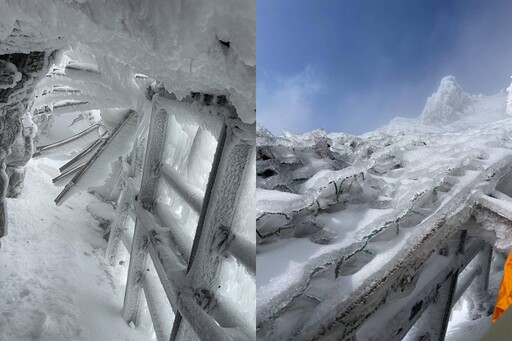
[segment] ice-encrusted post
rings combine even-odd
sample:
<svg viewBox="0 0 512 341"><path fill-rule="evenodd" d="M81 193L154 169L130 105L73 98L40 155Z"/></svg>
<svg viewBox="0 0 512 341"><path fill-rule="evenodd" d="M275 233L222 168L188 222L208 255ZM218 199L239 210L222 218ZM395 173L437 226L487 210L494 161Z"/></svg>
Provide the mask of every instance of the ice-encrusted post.
<svg viewBox="0 0 512 341"><path fill-rule="evenodd" d="M124 184L125 187L122 191L119 199L117 203L116 215L111 227L106 252L106 259L108 264L112 266L116 264L118 260L119 253L118 251L120 242L121 242L124 231L128 217L130 207L132 198L130 189L126 188L126 184Z"/></svg>
<svg viewBox="0 0 512 341"><path fill-rule="evenodd" d="M217 298L215 293L222 284L219 275L223 256L222 245L218 239L219 234L228 236L236 234L237 227L232 224L241 190L245 180L250 176L256 176L248 171L250 160L254 155L254 138L239 138L234 132L234 127L225 125L222 130L218 139L218 146L210 174L191 254L187 270L187 277L195 291L196 301L210 316L216 316L216 320L230 320L234 322L224 306ZM194 339L193 322L183 325L181 317L176 316L171 339L185 340ZM249 340L255 339L253 323L243 323L246 321L235 321L239 328L235 331L240 339ZM245 125L241 130L247 130L248 135L254 135L254 125Z"/></svg>
<svg viewBox="0 0 512 341"><path fill-rule="evenodd" d="M476 319L484 315L490 315L492 312L491 306L488 304L490 296L488 291L489 287L489 279L493 250L490 244L485 244L485 246L481 252L477 255L476 266L478 269L478 274L475 279L471 289L471 301L473 306L472 313L472 319Z"/></svg>
<svg viewBox="0 0 512 341"><path fill-rule="evenodd" d="M143 170L141 186L137 199L147 211L152 212L157 191L158 183L160 175L160 169L166 138L168 119L168 114L166 110L162 108L158 109L153 104ZM124 300L123 313L123 317L128 323L133 322L136 326L139 322L139 315L142 296L142 282L146 269L146 261L148 250L148 238L144 231L139 218L136 220L132 245L128 275Z"/></svg>
<svg viewBox="0 0 512 341"><path fill-rule="evenodd" d="M419 337L419 339L444 340L448 326L451 311L454 301L459 273L459 269L454 269L451 273L450 277L438 288L437 296L434 302L425 312L425 319L429 322L424 325L426 334ZM460 254L464 254L464 252L466 241L467 231L464 230L457 235L460 236L458 247L456 250L455 258Z"/></svg>

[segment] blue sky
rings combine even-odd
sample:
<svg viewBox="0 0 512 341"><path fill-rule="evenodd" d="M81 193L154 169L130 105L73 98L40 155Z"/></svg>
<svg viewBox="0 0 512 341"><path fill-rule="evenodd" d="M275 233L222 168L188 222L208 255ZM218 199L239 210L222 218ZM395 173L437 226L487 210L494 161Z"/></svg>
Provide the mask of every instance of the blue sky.
<svg viewBox="0 0 512 341"><path fill-rule="evenodd" d="M297 134L317 128L358 134L378 128L395 116L416 117L420 115L427 98L436 90L442 77L451 73L468 93L493 94L509 86L512 69L512 1L440 0L257 0L257 120L275 133L280 134L283 127Z"/></svg>

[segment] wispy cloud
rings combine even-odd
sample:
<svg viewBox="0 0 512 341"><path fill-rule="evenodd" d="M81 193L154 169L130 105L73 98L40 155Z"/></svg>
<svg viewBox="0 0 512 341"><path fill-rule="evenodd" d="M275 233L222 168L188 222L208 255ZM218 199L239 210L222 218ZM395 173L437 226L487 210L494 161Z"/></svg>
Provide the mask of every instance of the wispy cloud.
<svg viewBox="0 0 512 341"><path fill-rule="evenodd" d="M304 70L297 74L290 76L278 76L266 75L263 80L258 80L257 87L257 121L276 135L281 135L284 128L294 133L299 133L311 130L314 125L315 106L314 102L318 94L323 88L322 83L318 74L311 66L307 66Z"/></svg>

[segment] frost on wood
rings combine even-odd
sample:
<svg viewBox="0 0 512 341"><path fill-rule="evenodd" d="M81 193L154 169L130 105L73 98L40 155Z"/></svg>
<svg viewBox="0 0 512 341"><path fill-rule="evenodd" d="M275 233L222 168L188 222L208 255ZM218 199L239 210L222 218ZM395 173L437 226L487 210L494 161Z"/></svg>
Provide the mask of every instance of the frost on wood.
<svg viewBox="0 0 512 341"><path fill-rule="evenodd" d="M504 91L494 96L470 95L463 91L452 76L442 79L440 89L429 99L421 117L416 119L396 119L381 129L358 136L317 130L300 135L274 136L262 126L257 129L256 173L257 255L257 327L259 339L333 339L350 340L364 325L367 331L361 334L362 339L371 334L379 340L393 339L393 332L406 333L393 325L409 328L413 324L403 321L392 321L390 311L403 312L396 316L408 317L414 304L408 307L402 297L412 302L417 279L427 267L430 258L461 229L467 229L469 237L491 244L496 251L509 252L512 246L510 167L512 159L512 121L506 113L506 97ZM372 315L379 316L383 328L370 332ZM465 266L448 261L446 268L437 263L438 270L458 270ZM429 276L422 285L434 285ZM478 297L487 297L481 292Z"/></svg>

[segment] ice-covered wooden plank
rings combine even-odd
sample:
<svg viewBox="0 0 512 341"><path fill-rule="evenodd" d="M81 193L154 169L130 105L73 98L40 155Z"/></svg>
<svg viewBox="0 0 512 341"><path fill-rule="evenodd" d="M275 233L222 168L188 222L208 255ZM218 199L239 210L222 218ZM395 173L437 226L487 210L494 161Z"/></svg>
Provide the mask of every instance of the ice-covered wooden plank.
<svg viewBox="0 0 512 341"><path fill-rule="evenodd" d="M125 248L130 255L131 252L131 246L133 242L133 238L132 237L127 231L123 231L121 238L122 241Z"/></svg>
<svg viewBox="0 0 512 341"><path fill-rule="evenodd" d="M223 125L224 120L228 113L228 108L221 106L206 106L200 103L180 101L157 94L152 98L157 108L162 108L173 114L178 123L183 124L196 125L210 132L213 136L217 137Z"/></svg>
<svg viewBox="0 0 512 341"><path fill-rule="evenodd" d="M127 221L129 215L129 211L133 210L132 205L132 201L136 194L128 185L122 192L117 202L117 205L115 218L110 227L110 232L105 255L108 265L115 265L117 262L119 253L118 250L120 243L127 234L125 230ZM131 249L131 243L126 245L125 245L130 253Z"/></svg>
<svg viewBox="0 0 512 341"><path fill-rule="evenodd" d="M244 340L250 340L254 335L254 321L250 320L246 315L240 313L238 304L231 297L227 296L223 296L217 295L217 301L219 306L218 311L214 317L218 324L224 328L229 328L238 329L238 333L242 336Z"/></svg>
<svg viewBox="0 0 512 341"><path fill-rule="evenodd" d="M64 172L58 176L52 179L52 183L56 186L61 187L59 186L64 186L69 183L74 176L85 166L86 162L85 160L84 162L77 164L73 167L68 169Z"/></svg>
<svg viewBox="0 0 512 341"><path fill-rule="evenodd" d="M182 253L184 258L188 263L193 242L193 238L184 230L188 227L182 225L180 221L178 216L173 212L171 210L169 206L162 203L157 203L155 207L155 213L162 222L163 226L170 228L170 232L175 240L180 253Z"/></svg>
<svg viewBox="0 0 512 341"><path fill-rule="evenodd" d="M149 274L144 276L142 285L143 287L149 312L152 320L156 336L158 341L168 341L172 330L172 321L174 314L169 303L167 301L165 293L157 276Z"/></svg>
<svg viewBox="0 0 512 341"><path fill-rule="evenodd" d="M159 168L162 158L165 144L168 118L168 113L164 110L156 110L154 105L151 116L141 184L138 196L138 200L144 208L152 210L155 201L157 189L157 185L159 181ZM130 260L123 307L123 317L128 323L132 322L137 325L139 323L140 309L142 294L141 276L143 276L146 268L146 261L149 244L149 237L140 218L138 216L135 222L134 233L130 256ZM167 294L172 298L172 293L161 278L163 284ZM161 267L154 262L157 273ZM135 128L132 133L132 140L136 132Z"/></svg>
<svg viewBox="0 0 512 341"><path fill-rule="evenodd" d="M87 101L71 100L67 100L62 102L54 104L51 111L54 115L59 115L74 112L91 110L100 108L95 104Z"/></svg>
<svg viewBox="0 0 512 341"><path fill-rule="evenodd" d="M163 165L161 168L161 173L168 186L177 192L196 212L200 212L203 202L204 192L189 181L182 175L177 171L170 165Z"/></svg>
<svg viewBox="0 0 512 341"><path fill-rule="evenodd" d="M220 135L211 172L205 194L205 198L199 220L187 277L191 279L192 286L204 288L215 295L221 282L220 269L222 259L218 249L223 247L218 243L219 233L225 233L226 228L228 235L237 233L241 226L232 226L237 206L237 199L249 177L254 177L253 173L249 171L253 148L252 141L238 140L233 137L233 131L226 129ZM254 329L247 334L243 333L243 326L237 324L236 332L241 334L238 338L246 340L255 340ZM195 321L184 312L183 317L200 338L199 321ZM218 322L227 317L221 310L211 307L206 313L210 316L216 316ZM208 302L206 297L200 301Z"/></svg>
<svg viewBox="0 0 512 341"><path fill-rule="evenodd" d="M94 125L70 137L54 143L52 144L37 147L35 152L33 156L34 158L39 157L46 155L65 154L78 150L91 143L97 140L99 137L98 131L99 125Z"/></svg>
<svg viewBox="0 0 512 341"><path fill-rule="evenodd" d="M100 184L104 181L105 177L111 170L111 163L117 159L121 155L127 154L130 150L137 124L137 115L134 111L130 111L124 120L112 134L107 139L105 143L96 152L82 169L71 181L59 195L55 200L56 204L59 205L73 195L80 191L96 185Z"/></svg>
<svg viewBox="0 0 512 341"><path fill-rule="evenodd" d="M256 273L256 246L254 242L244 238L244 237L235 234L233 239L230 244L227 252L234 256L242 265L246 267L249 272L254 276Z"/></svg>
<svg viewBox="0 0 512 341"><path fill-rule="evenodd" d="M178 297L178 303L180 307L180 311L184 317L189 321L195 321L192 323L188 322L200 340L223 341L249 340L252 339L250 334L244 334L245 330L241 329L240 327L236 328L222 328L203 308L199 306L195 299L187 295L182 295Z"/></svg>
<svg viewBox="0 0 512 341"><path fill-rule="evenodd" d="M105 140L98 139L97 140L93 142L86 148L84 150L74 157L69 161L59 168L60 173L65 172L69 169L74 168L75 168L77 164L82 164L85 160L87 158L91 156L91 154L95 152L100 146L104 141Z"/></svg>
<svg viewBox="0 0 512 341"><path fill-rule="evenodd" d="M176 258L170 257L171 261L176 262L182 264L187 264L188 260L186 257L186 253L180 249L178 244L176 243L174 235L171 233L171 229L167 227L162 227L157 219L159 218L143 208L138 202L134 202L134 206L136 215L141 221L148 234L153 238L158 241L158 244L166 248L173 253Z"/></svg>
<svg viewBox="0 0 512 341"><path fill-rule="evenodd" d="M481 194L478 198L475 207L475 211L474 216L481 229L487 233L479 233L497 250L506 253L512 249L512 240L509 238L512 233L512 200L504 195L502 199L493 198L487 195Z"/></svg>
<svg viewBox="0 0 512 341"><path fill-rule="evenodd" d="M37 109L42 108L46 106L51 106L55 103L68 101L70 100L82 102L90 102L92 98L88 95L81 92L80 90L63 88L57 88L43 95L38 96L34 101L33 107Z"/></svg>

